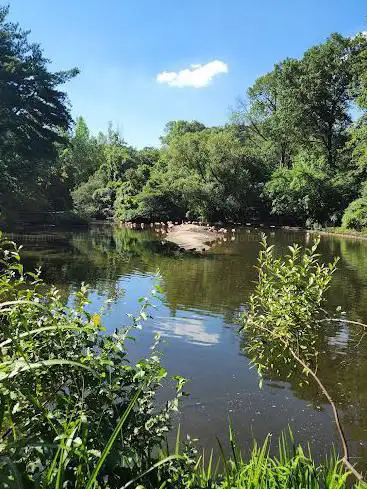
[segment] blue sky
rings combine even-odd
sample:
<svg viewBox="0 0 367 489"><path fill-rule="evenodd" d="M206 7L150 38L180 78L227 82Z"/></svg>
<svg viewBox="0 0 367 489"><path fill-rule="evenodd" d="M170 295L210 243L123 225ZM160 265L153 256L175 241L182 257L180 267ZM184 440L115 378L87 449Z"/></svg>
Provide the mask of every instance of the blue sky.
<svg viewBox="0 0 367 489"><path fill-rule="evenodd" d="M52 68L56 70L78 66L82 73L66 86L72 105L73 116L83 115L92 131L105 130L109 121L119 128L128 142L139 147L158 144L166 121L178 119L199 120L208 125L222 124L228 121L231 108L258 76L271 70L273 64L287 57L298 57L311 45L325 40L329 33L337 31L347 36L367 28L367 0L10 0L10 17L31 30L31 39L41 43L45 53L52 61ZM186 72L179 74L182 69L196 70L191 65L203 65L204 68L194 73Z"/></svg>

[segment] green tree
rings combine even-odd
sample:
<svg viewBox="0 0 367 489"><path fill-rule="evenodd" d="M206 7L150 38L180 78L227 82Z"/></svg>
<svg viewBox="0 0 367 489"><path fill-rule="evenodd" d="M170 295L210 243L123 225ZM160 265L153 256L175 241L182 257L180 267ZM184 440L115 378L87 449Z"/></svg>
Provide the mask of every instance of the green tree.
<svg viewBox="0 0 367 489"><path fill-rule="evenodd" d="M139 217L139 202L137 197L147 183L150 177L152 169L158 161L160 157L160 151L152 148L145 148L135 153L136 162L136 166L125 171L124 178L120 185L118 187L116 193L116 199L114 205L115 213L115 217L120 220L133 220Z"/></svg>
<svg viewBox="0 0 367 489"><path fill-rule="evenodd" d="M169 165L172 165L172 173L186 175L191 187L184 193L188 196L187 211L196 217L212 220L224 219L235 220L247 217L257 217L263 210L261 194L266 175L266 168L256 156L251 154L238 136L237 128L228 127L222 128L212 128L193 133L187 133L173 140L167 153Z"/></svg>
<svg viewBox="0 0 367 489"><path fill-rule="evenodd" d="M102 164L102 146L96 138L91 136L87 125L83 117L78 117L67 148L61 153L61 158L68 183L70 188L74 188L87 180Z"/></svg>
<svg viewBox="0 0 367 489"><path fill-rule="evenodd" d="M275 65L272 72L258 78L252 86L247 90L247 99L240 102L236 112L234 112L233 117L234 121L240 121L247 126L247 134L252 145L261 150L266 158L276 164L287 166L291 165L291 160L294 149L294 141L295 137L294 130L289 109L290 100L285 86L283 74L283 64Z"/></svg>
<svg viewBox="0 0 367 489"><path fill-rule="evenodd" d="M360 117L355 123L351 131L351 139L349 145L353 152L353 156L359 168L365 172L367 168L367 50L366 46L367 38L366 34L361 34L352 40L354 51L356 52L355 56L354 71L354 83L353 87L354 91L355 99L359 109L362 113Z"/></svg>
<svg viewBox="0 0 367 489"><path fill-rule="evenodd" d="M7 22L8 7L0 7L0 168L2 175L0 186L0 204L2 212L9 210L9 204L16 206L18 200L28 200L20 194L27 188L30 193L38 193L42 195L42 187L39 180L57 154L56 143L64 144L68 141L64 135L72 123L66 94L58 88L77 74L77 69L53 73L48 70L49 61L45 58L39 45L28 41L28 33L20 28L18 24Z"/></svg>
<svg viewBox="0 0 367 489"><path fill-rule="evenodd" d="M306 51L301 60L287 60L283 65L283 70L286 89L291 101L290 108L292 122L300 137L300 142L307 147L321 148L329 168L335 168L338 162L338 152L346 142L346 129L351 125L350 107L352 99L352 89L354 77L354 69L357 53L352 48L352 41L337 34L332 34L326 42L313 47Z"/></svg>
<svg viewBox="0 0 367 489"><path fill-rule="evenodd" d="M197 121L192 121L179 120L175 121L171 121L166 124L164 131L165 131L165 135L161 137L161 142L164 144L169 144L174 138L179 137L187 133L199 132L205 129L205 125Z"/></svg>
<svg viewBox="0 0 367 489"><path fill-rule="evenodd" d="M86 219L106 217L103 211L108 204L103 198L102 192L107 188L107 181L102 171L98 170L92 175L91 175L87 181L83 183L72 192L72 197L75 210L77 214Z"/></svg>
<svg viewBox="0 0 367 489"><path fill-rule="evenodd" d="M97 169L89 178L74 189L73 196L75 210L83 217L112 217L114 213L114 206L122 209L124 196L134 195L134 185L139 185L139 179L144 178L144 174L149 172L149 168L156 160L158 151L145 148L141 152L126 144L119 132L109 125L107 134L100 133L97 139L90 138L84 121L80 125L80 133L76 147L81 152L76 152L74 166L85 162L90 164L86 164L84 168L88 169L85 175L97 164ZM115 217L122 218L118 213Z"/></svg>
<svg viewBox="0 0 367 489"><path fill-rule="evenodd" d="M322 165L311 164L310 159L299 158L290 169L282 167L276 169L271 178L266 185L266 194L271 202L271 212L283 218L286 222L311 225L317 223L325 224L331 217L335 211L332 185L328 174L322 169Z"/></svg>

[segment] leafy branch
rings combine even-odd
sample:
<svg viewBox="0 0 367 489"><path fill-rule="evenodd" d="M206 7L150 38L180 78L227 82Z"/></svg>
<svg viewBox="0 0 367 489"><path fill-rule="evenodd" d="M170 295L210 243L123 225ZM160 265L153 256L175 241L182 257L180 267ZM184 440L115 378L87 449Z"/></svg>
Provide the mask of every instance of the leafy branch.
<svg viewBox="0 0 367 489"><path fill-rule="evenodd" d="M265 372L274 371L279 374L281 364L285 365L289 377L297 372L300 365L303 373L313 379L331 406L343 452L342 460L348 470L352 472L359 481L363 481L363 477L350 462L348 444L341 423L337 407L330 394L317 373L318 354L317 341L324 321L344 321L344 319L329 316L324 307L326 300L325 294L329 287L333 275L336 269L337 259L328 264L320 263L316 252L320 240L316 239L312 247L303 249L298 245L289 246L290 253L283 258L275 258L274 253L274 246L269 246L263 234L258 261L258 281L254 292L250 297L248 309L242 316L243 325L241 329L246 333L246 349L261 378ZM349 322L366 327L363 323Z"/></svg>

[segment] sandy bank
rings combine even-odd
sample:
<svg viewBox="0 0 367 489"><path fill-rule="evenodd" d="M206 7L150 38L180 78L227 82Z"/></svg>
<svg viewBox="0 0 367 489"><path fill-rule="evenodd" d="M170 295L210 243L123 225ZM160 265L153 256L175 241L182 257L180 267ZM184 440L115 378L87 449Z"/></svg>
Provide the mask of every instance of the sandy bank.
<svg viewBox="0 0 367 489"><path fill-rule="evenodd" d="M211 244L219 238L223 234L215 230L211 231L207 228L203 226L192 224L183 224L181 225L174 226L169 230L165 239L176 244L186 250L194 250L201 251L208 250Z"/></svg>

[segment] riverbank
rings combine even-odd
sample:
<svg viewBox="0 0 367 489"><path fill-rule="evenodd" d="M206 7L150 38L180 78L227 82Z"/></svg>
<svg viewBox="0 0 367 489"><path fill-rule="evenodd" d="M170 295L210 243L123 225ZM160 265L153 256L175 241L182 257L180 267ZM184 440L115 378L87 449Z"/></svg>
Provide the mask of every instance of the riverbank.
<svg viewBox="0 0 367 489"><path fill-rule="evenodd" d="M218 230L214 227L197 225L198 224L182 224L180 225L175 225L168 229L166 240L174 243L186 251L207 251L215 241L227 232L227 230L223 228Z"/></svg>
<svg viewBox="0 0 367 489"><path fill-rule="evenodd" d="M317 235L333 236L351 239L367 240L367 229L363 231L359 231L337 227L330 227L319 230L315 230L297 226L286 226L253 222L240 225L237 223L234 228L229 228L227 223L223 225L227 227L219 227L219 225L211 225L207 223L187 222L180 223L162 222L146 224L127 222L122 224L132 229L142 230L154 227L154 229L164 235L166 240L176 244L185 251L207 251L213 244L217 240L226 235L226 233L232 234L242 228L251 229L269 229L273 231L277 229L282 230L301 231L311 233Z"/></svg>
<svg viewBox="0 0 367 489"><path fill-rule="evenodd" d="M206 251L211 248L214 242L221 238L228 232L235 232L235 229L230 230L226 228L222 228L218 229L214 227L191 224L180 224L169 229L165 239L176 244L186 251ZM350 239L367 240L367 230L363 231L356 231L339 227L327 228L320 230L308 230L304 228L284 226L282 226L277 229L284 229L309 232L316 235L332 236ZM260 225L255 227L264 227ZM270 227L275 229L275 226Z"/></svg>
<svg viewBox="0 0 367 489"><path fill-rule="evenodd" d="M55 229L64 231L71 230L80 227L88 227L89 223L88 220L81 217L73 211L60 211L50 212L25 211L21 212L15 212L10 215L4 216L0 216L0 228L7 232L15 232L24 233L36 231L45 232Z"/></svg>
<svg viewBox="0 0 367 489"><path fill-rule="evenodd" d="M340 227L330 227L332 228L327 228L320 230L307 230L313 234L324 235L333 235L337 237L341 237L350 239L354 239L367 240L367 230L362 231L358 231L349 229L345 229Z"/></svg>

